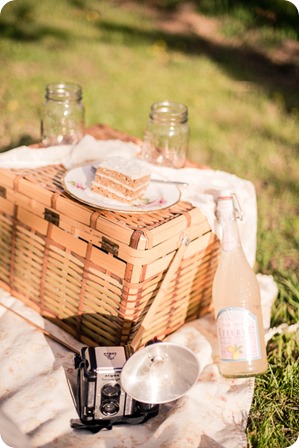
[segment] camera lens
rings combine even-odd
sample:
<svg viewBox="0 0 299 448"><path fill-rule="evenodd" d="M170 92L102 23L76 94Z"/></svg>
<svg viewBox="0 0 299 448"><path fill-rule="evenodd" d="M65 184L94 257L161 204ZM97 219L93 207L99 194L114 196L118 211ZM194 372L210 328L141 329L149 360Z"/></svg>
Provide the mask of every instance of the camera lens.
<svg viewBox="0 0 299 448"><path fill-rule="evenodd" d="M102 403L100 409L103 415L110 416L117 414L119 411L119 405L117 401L113 400Z"/></svg>
<svg viewBox="0 0 299 448"><path fill-rule="evenodd" d="M120 388L119 384L112 385L108 384L102 387L102 395L103 395L108 398L114 397L118 397L120 394Z"/></svg>

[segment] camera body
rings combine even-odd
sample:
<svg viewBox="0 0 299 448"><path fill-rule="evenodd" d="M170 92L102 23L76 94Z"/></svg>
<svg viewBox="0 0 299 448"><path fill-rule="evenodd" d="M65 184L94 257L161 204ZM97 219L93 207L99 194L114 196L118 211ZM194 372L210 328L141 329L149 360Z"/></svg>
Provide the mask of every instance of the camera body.
<svg viewBox="0 0 299 448"><path fill-rule="evenodd" d="M81 419L85 421L91 420L106 419L126 415L130 415L133 413L135 404L131 398L122 389L120 383L120 376L122 368L126 361L132 354L129 347L85 347L82 351L82 364L80 368L80 381L79 385L80 393L80 401L81 405L80 414Z"/></svg>
<svg viewBox="0 0 299 448"><path fill-rule="evenodd" d="M128 423L135 424L140 423L158 414L159 410L159 405L146 404L138 402L128 395L121 387L120 378L121 372L124 365L133 352L131 346L118 346L116 347L84 347L81 351L81 357L77 355L75 358L75 366L78 370L77 395L77 409L81 422L86 425L98 425L102 427L107 427L114 423Z"/></svg>

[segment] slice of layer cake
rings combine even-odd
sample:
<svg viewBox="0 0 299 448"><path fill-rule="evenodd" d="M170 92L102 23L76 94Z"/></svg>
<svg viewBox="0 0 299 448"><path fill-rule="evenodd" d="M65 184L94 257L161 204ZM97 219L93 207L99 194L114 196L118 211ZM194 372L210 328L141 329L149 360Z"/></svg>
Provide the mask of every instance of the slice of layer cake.
<svg viewBox="0 0 299 448"><path fill-rule="evenodd" d="M96 169L95 177L91 185L91 190L96 193L100 194L104 197L125 203L129 203L140 198L149 185L151 172L149 165L145 162L136 158L132 159L128 159L124 157L110 157L99 164Z"/></svg>

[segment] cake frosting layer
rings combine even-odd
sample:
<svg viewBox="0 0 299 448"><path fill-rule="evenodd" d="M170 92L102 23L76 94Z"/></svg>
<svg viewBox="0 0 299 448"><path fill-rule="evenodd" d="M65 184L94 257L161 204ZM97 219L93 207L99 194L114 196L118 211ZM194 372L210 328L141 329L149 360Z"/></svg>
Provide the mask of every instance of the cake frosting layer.
<svg viewBox="0 0 299 448"><path fill-rule="evenodd" d="M129 203L141 197L149 185L151 171L148 164L138 159L127 159L123 157L111 157L100 163L96 170L95 177L91 185L92 191L102 195L102 196L122 202Z"/></svg>
<svg viewBox="0 0 299 448"><path fill-rule="evenodd" d="M99 168L117 173L119 175L123 175L133 180L137 180L143 177L150 176L151 172L150 168L148 163L141 160L134 158L135 159L130 159L123 157L119 157L116 156L108 158L99 164Z"/></svg>

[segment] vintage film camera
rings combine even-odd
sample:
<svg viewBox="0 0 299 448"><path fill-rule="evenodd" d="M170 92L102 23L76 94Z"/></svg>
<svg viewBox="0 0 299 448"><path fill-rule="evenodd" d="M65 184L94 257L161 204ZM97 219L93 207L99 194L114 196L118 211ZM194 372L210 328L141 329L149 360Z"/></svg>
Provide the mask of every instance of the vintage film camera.
<svg viewBox="0 0 299 448"><path fill-rule="evenodd" d="M78 429L87 429L93 432L96 432L104 428L111 429L112 425L121 423L136 424L142 423L158 414L159 410L159 405L142 403L135 400L128 395L122 388L120 381L120 377L123 366L133 353L132 347L127 346L118 346L114 347L84 347L81 351L81 356L76 355L75 360L75 365L78 375L76 400L77 410L80 420L71 420L71 427Z"/></svg>

